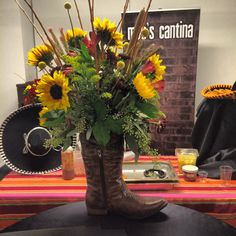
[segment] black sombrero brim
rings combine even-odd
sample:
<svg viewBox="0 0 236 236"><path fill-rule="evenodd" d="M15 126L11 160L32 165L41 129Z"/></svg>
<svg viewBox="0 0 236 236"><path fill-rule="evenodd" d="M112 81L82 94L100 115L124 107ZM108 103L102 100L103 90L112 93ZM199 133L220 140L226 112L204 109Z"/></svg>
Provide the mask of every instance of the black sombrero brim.
<svg viewBox="0 0 236 236"><path fill-rule="evenodd" d="M35 127L39 127L39 113L41 110L41 104L32 104L20 108L8 116L3 123L0 129L0 153L2 158L8 167L17 172L24 174L44 174L49 172L56 171L61 169L61 156L59 151L52 149L50 151L47 155L39 157L33 155L29 153L23 155L23 149L25 145L23 134L28 132Z"/></svg>

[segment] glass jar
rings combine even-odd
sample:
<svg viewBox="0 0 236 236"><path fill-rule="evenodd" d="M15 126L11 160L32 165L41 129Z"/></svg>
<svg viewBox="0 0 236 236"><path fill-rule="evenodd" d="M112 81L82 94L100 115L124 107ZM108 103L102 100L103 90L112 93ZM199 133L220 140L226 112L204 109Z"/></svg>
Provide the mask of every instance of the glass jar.
<svg viewBox="0 0 236 236"><path fill-rule="evenodd" d="M81 152L80 143L78 142L74 150L74 154L73 152L74 158L74 167L75 175L78 176L85 176L85 169L83 160Z"/></svg>
<svg viewBox="0 0 236 236"><path fill-rule="evenodd" d="M185 165L196 165L196 161L199 154L197 149L185 148L176 148L175 151L175 155L176 155L178 160L179 172L182 173L182 167Z"/></svg>
<svg viewBox="0 0 236 236"><path fill-rule="evenodd" d="M62 170L62 175L63 179L68 180L69 180L73 179L75 175L74 168L74 162L73 151L73 147L69 148L65 151L62 151L61 154Z"/></svg>

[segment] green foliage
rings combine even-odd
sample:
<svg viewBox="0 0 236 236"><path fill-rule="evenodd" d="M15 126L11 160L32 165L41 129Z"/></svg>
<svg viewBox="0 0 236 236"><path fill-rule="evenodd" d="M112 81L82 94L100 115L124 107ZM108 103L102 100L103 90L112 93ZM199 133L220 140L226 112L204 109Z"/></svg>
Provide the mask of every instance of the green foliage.
<svg viewBox="0 0 236 236"><path fill-rule="evenodd" d="M96 119L97 121L101 121L105 119L107 115L107 108L105 102L101 100L97 100L94 104L94 108L96 115Z"/></svg>
<svg viewBox="0 0 236 236"><path fill-rule="evenodd" d="M49 128L56 127L60 126L63 122L64 123L65 118L64 113L63 111L58 110L55 110L48 112L43 115L43 116L41 117L46 118L46 123L45 121L44 126Z"/></svg>
<svg viewBox="0 0 236 236"><path fill-rule="evenodd" d="M92 63L92 59L86 46L81 42L80 43L80 54L82 58L83 61L84 59L84 61Z"/></svg>
<svg viewBox="0 0 236 236"><path fill-rule="evenodd" d="M75 55L71 56L67 55L62 57L65 64L72 68L72 72L68 75L70 88L69 99L70 106L66 112L59 110L48 112L42 116L46 119L45 126L50 129L53 138L47 142L47 145L52 145L56 147L63 144L64 149L71 145L72 137L77 133L86 133L86 138L94 137L99 145L105 146L109 143L112 133L123 135L129 147L135 154L136 161L141 153L152 155L157 155L157 150L150 148L150 137L148 133L147 119L156 119L164 114L160 112L158 100L158 93L155 98L147 100L140 97L133 85L133 80L142 67L143 61L134 61L131 68L126 67L128 73L126 74L116 68L116 62L122 59L114 53L109 50L103 60L95 62L94 57L90 53L86 46L80 41L78 41L79 48L72 48ZM97 50L98 57L103 56L104 50ZM99 69L96 63L99 63Z"/></svg>
<svg viewBox="0 0 236 236"><path fill-rule="evenodd" d="M156 118L159 111L157 107L155 107L157 106L149 102L144 101L142 102L137 102L136 105L139 110L144 114L148 116L146 117L152 118Z"/></svg>
<svg viewBox="0 0 236 236"><path fill-rule="evenodd" d="M122 134L123 133L122 126L122 120L118 120L111 118L113 117L108 117L105 123L106 123L107 127L109 128L111 132L118 134Z"/></svg>
<svg viewBox="0 0 236 236"><path fill-rule="evenodd" d="M106 125L106 123L102 121L97 121L94 125L92 131L93 129L93 134L95 138L99 145L107 146L105 145L108 143L110 139L110 131Z"/></svg>

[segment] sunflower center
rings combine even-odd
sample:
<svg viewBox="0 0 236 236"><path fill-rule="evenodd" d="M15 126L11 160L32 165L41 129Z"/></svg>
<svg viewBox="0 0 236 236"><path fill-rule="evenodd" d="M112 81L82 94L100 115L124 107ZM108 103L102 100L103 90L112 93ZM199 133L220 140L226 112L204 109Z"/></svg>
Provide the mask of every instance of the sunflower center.
<svg viewBox="0 0 236 236"><path fill-rule="evenodd" d="M56 84L55 84L51 86L50 91L50 95L51 95L53 99L61 99L62 97L62 87Z"/></svg>
<svg viewBox="0 0 236 236"><path fill-rule="evenodd" d="M113 40L111 32L107 30L101 30L103 31L99 31L98 34L102 39L102 41L106 44L110 43L110 45L114 45L114 40Z"/></svg>

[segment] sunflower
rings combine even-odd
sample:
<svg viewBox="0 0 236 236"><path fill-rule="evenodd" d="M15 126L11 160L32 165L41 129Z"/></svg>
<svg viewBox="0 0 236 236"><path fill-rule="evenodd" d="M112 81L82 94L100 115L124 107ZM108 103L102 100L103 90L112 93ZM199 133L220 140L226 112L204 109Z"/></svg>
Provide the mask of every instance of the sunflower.
<svg viewBox="0 0 236 236"><path fill-rule="evenodd" d="M46 121L46 118L41 117L49 111L47 107L43 107L41 111L39 113L40 119L39 117L40 126L43 126Z"/></svg>
<svg viewBox="0 0 236 236"><path fill-rule="evenodd" d="M124 48L123 47L123 34L120 33L116 31L112 33L112 37L113 41L112 39L111 44L115 44L116 47L120 49Z"/></svg>
<svg viewBox="0 0 236 236"><path fill-rule="evenodd" d="M70 105L69 103L68 92L71 90L68 85L68 80L62 72L59 72L55 71L52 78L49 74L44 74L38 84L36 88L36 92L39 99L42 103L42 105L47 107L50 110L57 110L55 109L63 110L67 111L67 109Z"/></svg>
<svg viewBox="0 0 236 236"><path fill-rule="evenodd" d="M42 62L46 63L48 66L53 59L53 53L51 49L48 46L44 45L39 45L36 47L31 49L28 53L28 62L29 64L34 66L38 66L39 63Z"/></svg>
<svg viewBox="0 0 236 236"><path fill-rule="evenodd" d="M106 30L110 32L113 32L116 28L116 24L114 22L112 23L106 18L103 19L103 23L98 17L95 17L94 20L93 24L94 28L98 31L102 31Z"/></svg>
<svg viewBox="0 0 236 236"><path fill-rule="evenodd" d="M133 83L138 93L141 97L145 99L149 99L153 98L156 94L155 90L150 80L144 76L142 72L139 72L136 76L133 81Z"/></svg>
<svg viewBox="0 0 236 236"><path fill-rule="evenodd" d="M116 25L113 21L112 23L106 18L104 18L102 22L99 18L95 17L94 20L93 25L98 35L101 39L101 40L104 44L108 44L112 46L116 46L118 48L122 48L123 44L123 34L120 33L116 31Z"/></svg>
<svg viewBox="0 0 236 236"><path fill-rule="evenodd" d="M152 64L155 68L154 75L152 79L154 80L152 82L154 83L158 81L163 79L163 76L165 72L166 66L162 65L161 66L162 60L158 59L161 57L159 55L155 54L153 55L152 56L148 58L148 61L152 63Z"/></svg>
<svg viewBox="0 0 236 236"><path fill-rule="evenodd" d="M77 47L79 45L79 41L86 36L87 33L81 29L79 28L73 28L73 32L71 28L71 30L67 30L66 34L65 35L67 41L69 45L69 46L73 47Z"/></svg>

